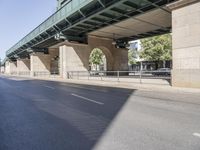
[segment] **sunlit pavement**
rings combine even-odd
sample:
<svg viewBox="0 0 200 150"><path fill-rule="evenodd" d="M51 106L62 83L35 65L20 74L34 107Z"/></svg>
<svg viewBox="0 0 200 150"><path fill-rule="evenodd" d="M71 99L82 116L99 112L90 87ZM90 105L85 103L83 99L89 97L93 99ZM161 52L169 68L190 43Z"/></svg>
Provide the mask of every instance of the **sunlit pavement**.
<svg viewBox="0 0 200 150"><path fill-rule="evenodd" d="M200 94L196 93L172 92L139 90L81 85L75 84L58 82L27 79L0 77L0 150L92 150L161 150L200 150Z"/></svg>

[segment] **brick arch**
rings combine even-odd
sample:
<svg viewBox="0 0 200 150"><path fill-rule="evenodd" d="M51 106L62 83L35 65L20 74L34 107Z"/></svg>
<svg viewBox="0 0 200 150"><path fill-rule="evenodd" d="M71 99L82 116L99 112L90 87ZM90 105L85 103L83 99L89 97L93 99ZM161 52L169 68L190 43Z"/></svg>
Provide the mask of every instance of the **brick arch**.
<svg viewBox="0 0 200 150"><path fill-rule="evenodd" d="M88 58L88 62L89 60L90 55L95 48L96 50L96 48L101 50L105 56L106 58L106 67L108 71L111 70L113 70L113 66L114 60L113 55L109 49L103 46L97 46L99 47L91 48L90 49L89 55Z"/></svg>

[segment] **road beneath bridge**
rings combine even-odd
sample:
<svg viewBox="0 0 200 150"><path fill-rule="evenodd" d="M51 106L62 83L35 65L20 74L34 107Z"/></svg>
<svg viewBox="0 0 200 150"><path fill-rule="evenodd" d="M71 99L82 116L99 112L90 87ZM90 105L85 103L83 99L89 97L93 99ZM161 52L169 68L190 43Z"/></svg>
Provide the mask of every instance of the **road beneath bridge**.
<svg viewBox="0 0 200 150"><path fill-rule="evenodd" d="M0 150L88 150L92 149L97 150L161 150L200 150L200 99L198 94L182 93L155 92L140 90L133 90L114 88L91 86L46 81L9 77L0 77Z"/></svg>

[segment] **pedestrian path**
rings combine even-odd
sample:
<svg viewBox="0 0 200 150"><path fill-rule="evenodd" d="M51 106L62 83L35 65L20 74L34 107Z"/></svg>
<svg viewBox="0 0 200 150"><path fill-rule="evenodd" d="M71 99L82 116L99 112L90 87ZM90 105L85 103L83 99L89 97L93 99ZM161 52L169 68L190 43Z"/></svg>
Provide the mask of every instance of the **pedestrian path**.
<svg viewBox="0 0 200 150"><path fill-rule="evenodd" d="M173 87L169 85L165 84L164 85L156 84L145 83L139 84L141 83L117 82L105 81L93 80L89 80L71 79L64 79L57 77L56 78L52 77L21 77L9 76L1 75L1 77L4 77L9 78L13 80L26 80L30 79L41 80L54 81L61 82L78 84L89 85L94 85L106 87L113 87L122 88L133 89L137 89L151 91L172 92L170 93L183 93L181 92L188 93L200 94L200 89L193 88L189 88Z"/></svg>

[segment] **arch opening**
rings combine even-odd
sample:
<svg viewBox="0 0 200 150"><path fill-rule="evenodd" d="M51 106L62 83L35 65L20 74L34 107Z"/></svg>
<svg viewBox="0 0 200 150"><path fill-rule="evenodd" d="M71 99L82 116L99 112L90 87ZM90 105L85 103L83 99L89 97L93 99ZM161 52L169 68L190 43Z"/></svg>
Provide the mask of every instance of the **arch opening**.
<svg viewBox="0 0 200 150"><path fill-rule="evenodd" d="M105 54L102 49L98 48L94 48L91 52L89 58L89 70L92 71L107 71L107 58Z"/></svg>

